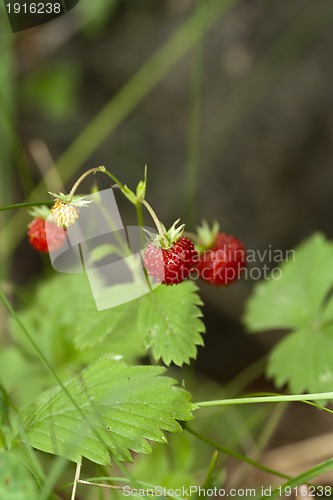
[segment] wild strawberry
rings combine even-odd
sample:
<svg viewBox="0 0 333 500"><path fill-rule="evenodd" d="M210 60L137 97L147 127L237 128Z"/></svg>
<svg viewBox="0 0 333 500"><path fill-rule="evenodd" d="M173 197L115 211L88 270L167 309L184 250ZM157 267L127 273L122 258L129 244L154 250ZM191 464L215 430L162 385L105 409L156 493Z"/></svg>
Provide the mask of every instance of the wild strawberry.
<svg viewBox="0 0 333 500"><path fill-rule="evenodd" d="M191 240L181 236L185 225L175 228L179 220L173 224L169 231L165 231L164 238L159 237L152 243L146 247L144 261L145 266L149 275L156 279L157 281L166 285L178 284L187 279L191 271L196 266L198 255Z"/></svg>
<svg viewBox="0 0 333 500"><path fill-rule="evenodd" d="M79 208L87 206L90 201L83 200L83 197L71 197L62 193L58 194L53 193L49 192L54 197L55 201L51 211L55 224L59 227L65 229L71 226L75 223L79 216Z"/></svg>
<svg viewBox="0 0 333 500"><path fill-rule="evenodd" d="M64 230L59 228L51 220L44 220L49 216L50 212L47 207L40 207L39 209L35 209L31 214L35 217L28 226L28 235L29 241L33 248L40 252L44 253L56 250L62 247L64 243L66 234Z"/></svg>
<svg viewBox="0 0 333 500"><path fill-rule="evenodd" d="M202 227L198 229L198 233L202 251L200 252L197 267L200 278L210 285L227 286L239 279L242 272L246 266L246 253L244 244L233 236L219 231L218 225L215 223L211 231L206 223L203 223Z"/></svg>

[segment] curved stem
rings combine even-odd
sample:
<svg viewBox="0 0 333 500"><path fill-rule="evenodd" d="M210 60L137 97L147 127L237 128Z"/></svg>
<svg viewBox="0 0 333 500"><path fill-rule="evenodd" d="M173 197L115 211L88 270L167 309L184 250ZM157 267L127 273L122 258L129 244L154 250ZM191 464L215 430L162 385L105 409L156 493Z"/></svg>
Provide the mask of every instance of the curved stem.
<svg viewBox="0 0 333 500"><path fill-rule="evenodd" d="M82 174L77 180L74 184L72 188L69 193L69 201L71 201L78 187L81 183L88 175L97 173L98 172L103 172L106 170L105 167L100 166L98 167L97 167L90 169Z"/></svg>
<svg viewBox="0 0 333 500"><path fill-rule="evenodd" d="M155 212L148 202L144 199L139 200L146 208L150 214L152 218L153 219L159 234L161 238L161 241L163 245L168 246L168 242L166 237L165 236L164 231L160 222Z"/></svg>

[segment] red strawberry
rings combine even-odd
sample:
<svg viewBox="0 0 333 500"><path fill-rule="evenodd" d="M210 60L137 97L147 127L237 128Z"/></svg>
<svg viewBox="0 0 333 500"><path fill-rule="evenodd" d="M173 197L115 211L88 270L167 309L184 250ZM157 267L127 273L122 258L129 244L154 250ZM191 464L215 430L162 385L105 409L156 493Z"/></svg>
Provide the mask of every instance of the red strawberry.
<svg viewBox="0 0 333 500"><path fill-rule="evenodd" d="M159 238L155 242L150 244L146 247L144 261L148 274L160 282L166 285L178 284L187 279L191 271L197 263L198 255L191 240L181 236L184 226L177 229L175 227L177 221L168 232L164 235L168 244L167 248L163 248L163 244Z"/></svg>
<svg viewBox="0 0 333 500"><path fill-rule="evenodd" d="M42 216L38 215L32 220L28 226L28 235L29 241L33 248L40 252L45 253L49 251L53 251L58 249L62 247L64 243L66 234L64 230L56 226L53 222L45 220L44 215ZM36 209L32 214L41 213L39 209L37 213ZM45 214L45 210L43 208L43 214Z"/></svg>
<svg viewBox="0 0 333 500"><path fill-rule="evenodd" d="M206 283L219 286L227 286L239 279L242 272L246 266L246 251L243 243L231 235L224 233L218 232L218 226L214 225L212 230L210 230L210 236L214 238L207 238L207 234L208 225L204 224L199 230L199 238L203 236L202 240L206 241L206 245L210 239L209 248L200 253L197 268L200 276Z"/></svg>

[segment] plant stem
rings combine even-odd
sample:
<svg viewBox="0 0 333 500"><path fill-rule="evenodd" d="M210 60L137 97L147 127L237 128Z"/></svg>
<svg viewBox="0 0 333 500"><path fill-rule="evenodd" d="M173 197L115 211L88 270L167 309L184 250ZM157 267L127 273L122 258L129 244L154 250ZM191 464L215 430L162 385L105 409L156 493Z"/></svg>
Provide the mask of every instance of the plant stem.
<svg viewBox="0 0 333 500"><path fill-rule="evenodd" d="M82 174L77 180L74 184L72 188L69 193L68 198L69 196L69 201L72 201L74 194L78 187L81 183L88 175L97 173L98 172L104 172L106 171L105 167L100 166L98 167L97 167L90 169Z"/></svg>
<svg viewBox="0 0 333 500"><path fill-rule="evenodd" d="M199 408L224 406L245 404L266 403L291 402L309 402L313 400L333 400L333 392L325 392L323 393L312 393L308 394L288 395L274 395L247 397L220 400L210 401L206 401L195 403Z"/></svg>
<svg viewBox="0 0 333 500"><path fill-rule="evenodd" d="M142 204L141 202L136 205L136 207L137 219L139 227L142 228L144 225L144 221L142 209Z"/></svg>
<svg viewBox="0 0 333 500"><path fill-rule="evenodd" d="M80 460L77 464L76 469L73 486L71 496L71 500L75 500L77 485L80 479L80 476L82 464L82 456Z"/></svg>
<svg viewBox="0 0 333 500"><path fill-rule="evenodd" d="M148 202L144 199L140 199L141 203L145 206L148 211L153 219L159 234L161 238L161 241L163 245L168 246L168 242L166 237L165 236L162 226L155 212Z"/></svg>
<svg viewBox="0 0 333 500"><path fill-rule="evenodd" d="M124 190L124 185L110 172L103 166L101 166L97 168L99 168L99 171L104 173L114 181L118 186L121 190Z"/></svg>
<svg viewBox="0 0 333 500"><path fill-rule="evenodd" d="M273 475L286 479L290 479L290 476L286 475L275 470L265 466L247 457L225 447L192 429L187 426L184 428L191 434L201 441L211 446L217 450L221 452L238 460L245 462L254 467L261 470Z"/></svg>
<svg viewBox="0 0 333 500"><path fill-rule="evenodd" d="M24 208L38 206L44 206L42 205L51 206L53 203L53 201L51 201L47 200L49 201L37 202L26 202L14 204L0 206L0 212L3 211L15 209L20 208Z"/></svg>

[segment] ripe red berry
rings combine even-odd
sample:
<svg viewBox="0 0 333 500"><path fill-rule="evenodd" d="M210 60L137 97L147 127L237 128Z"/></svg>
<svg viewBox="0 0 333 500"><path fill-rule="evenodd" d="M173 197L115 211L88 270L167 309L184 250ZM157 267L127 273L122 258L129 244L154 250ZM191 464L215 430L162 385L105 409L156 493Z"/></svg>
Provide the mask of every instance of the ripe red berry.
<svg viewBox="0 0 333 500"><path fill-rule="evenodd" d="M64 243L65 238L65 234L66 234L64 230L56 226L53 222L44 220L44 217L35 217L32 221L28 226L28 235L29 241L33 248L40 252L45 253L49 251L53 251L61 248Z"/></svg>
<svg viewBox="0 0 333 500"><path fill-rule="evenodd" d="M178 284L187 279L192 269L196 266L198 255L191 240L184 237L180 237L174 242L170 248L164 249L154 244L148 245L145 251L145 256L144 261L148 274L163 284L168 285Z"/></svg>
<svg viewBox="0 0 333 500"><path fill-rule="evenodd" d="M201 279L207 283L212 285L223 286L227 286L239 279L242 272L246 266L246 253L244 244L233 236L225 233L216 233L215 240L211 248L200 253L197 268Z"/></svg>

